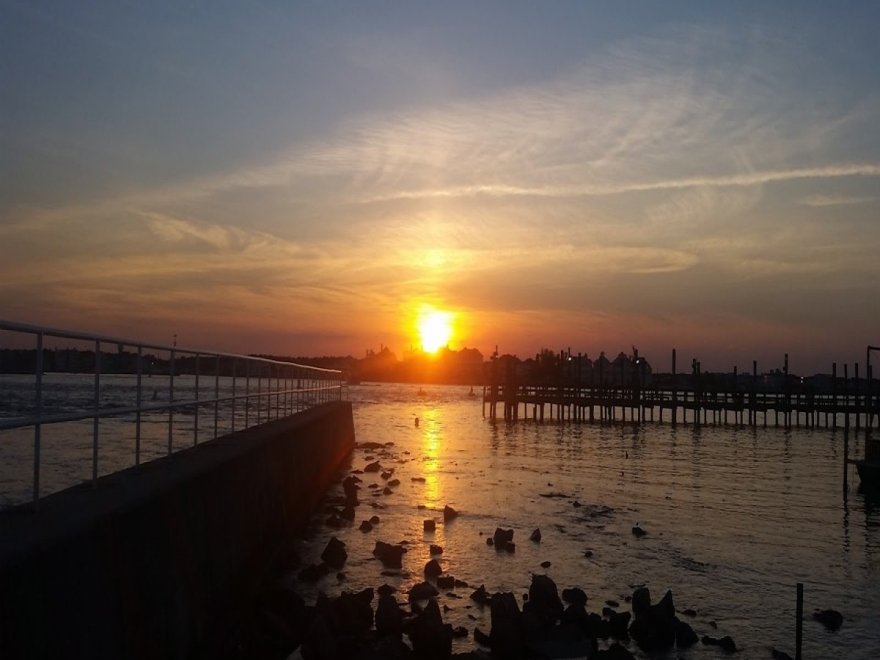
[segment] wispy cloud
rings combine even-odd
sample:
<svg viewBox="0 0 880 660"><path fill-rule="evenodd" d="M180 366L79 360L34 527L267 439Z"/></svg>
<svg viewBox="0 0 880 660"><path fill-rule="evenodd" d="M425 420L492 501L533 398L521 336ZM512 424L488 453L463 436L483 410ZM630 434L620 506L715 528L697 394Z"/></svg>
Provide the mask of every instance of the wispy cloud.
<svg viewBox="0 0 880 660"><path fill-rule="evenodd" d="M878 201L878 197L866 196L823 195L817 195L806 196L801 200L801 204L814 207L838 206L857 205L865 204Z"/></svg>

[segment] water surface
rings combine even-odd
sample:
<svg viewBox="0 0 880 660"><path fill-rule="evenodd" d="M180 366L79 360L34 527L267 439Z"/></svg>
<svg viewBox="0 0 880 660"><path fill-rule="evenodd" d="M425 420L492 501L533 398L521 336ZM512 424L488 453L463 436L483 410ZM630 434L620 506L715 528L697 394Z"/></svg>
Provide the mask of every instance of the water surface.
<svg viewBox="0 0 880 660"><path fill-rule="evenodd" d="M331 573L315 585L297 583L308 602L321 590L331 595L386 583L398 588L401 602L408 587L422 580L431 542L445 548L440 562L450 575L491 591L528 592L531 573L546 573L562 588L579 585L588 593L590 611L600 611L608 599L624 602L634 585L646 584L656 599L672 588L677 609L696 609L697 617L687 620L699 635L731 635L741 649L738 658L768 658L770 645L794 655L796 583L805 584L804 658L876 658L880 635L880 505L858 492L854 472L846 498L842 486L842 430L708 427L656 425L600 425L546 422L493 423L482 417L480 399L469 397L465 388L416 386L367 384L350 388L358 442L394 443L382 451L355 450L350 468L359 469L376 459L401 482L389 496L381 493L385 482L379 473L362 474L361 502L354 524L337 531L324 526L325 513L316 514L298 550L306 563L315 562L332 534L348 545L344 582ZM473 589L458 589L440 596L446 622L467 627L472 637L456 644L457 651L472 648L473 627L490 630L489 614L467 599ZM410 543L401 573L388 576L371 553L376 540ZM498 526L515 529L516 553L498 553L484 542ZM814 609L835 608L844 614L843 628L832 634L808 617ZM699 645L670 657L713 658L725 655L715 648ZM369 534L358 530L359 523L375 514L382 520ZM444 525L441 511L447 503L462 514ZM630 531L638 523L649 533L638 540ZM436 532L423 532L424 519L436 520ZM543 533L540 544L528 540L536 527ZM852 451L861 450L852 437Z"/></svg>

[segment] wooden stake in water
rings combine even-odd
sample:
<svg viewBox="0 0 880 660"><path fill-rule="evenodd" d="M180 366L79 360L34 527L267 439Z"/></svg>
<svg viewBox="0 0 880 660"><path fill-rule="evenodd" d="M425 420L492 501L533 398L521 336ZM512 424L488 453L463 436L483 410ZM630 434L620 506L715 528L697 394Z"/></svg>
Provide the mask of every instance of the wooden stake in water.
<svg viewBox="0 0 880 660"><path fill-rule="evenodd" d="M797 583L796 618L796 639L795 660L802 660L802 634L803 612L803 583Z"/></svg>

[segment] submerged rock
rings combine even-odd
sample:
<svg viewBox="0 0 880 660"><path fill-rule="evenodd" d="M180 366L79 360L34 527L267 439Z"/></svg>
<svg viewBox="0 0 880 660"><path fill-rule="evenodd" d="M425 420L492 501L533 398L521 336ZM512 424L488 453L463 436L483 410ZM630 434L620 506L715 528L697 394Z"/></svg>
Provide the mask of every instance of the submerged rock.
<svg viewBox="0 0 880 660"><path fill-rule="evenodd" d="M813 619L821 623L828 631L835 631L839 629L843 622L843 618L840 612L832 609L828 609L824 610L816 610L813 614Z"/></svg>

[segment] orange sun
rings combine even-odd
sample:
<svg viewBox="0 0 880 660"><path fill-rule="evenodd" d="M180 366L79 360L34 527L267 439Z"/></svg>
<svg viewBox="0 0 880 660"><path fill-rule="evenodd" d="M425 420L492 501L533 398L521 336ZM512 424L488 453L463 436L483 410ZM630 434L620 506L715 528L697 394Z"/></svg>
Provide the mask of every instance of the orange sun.
<svg viewBox="0 0 880 660"><path fill-rule="evenodd" d="M452 313L431 309L425 309L419 315L417 322L417 328L421 344L422 350L428 353L434 353L439 349L447 345L452 337Z"/></svg>

